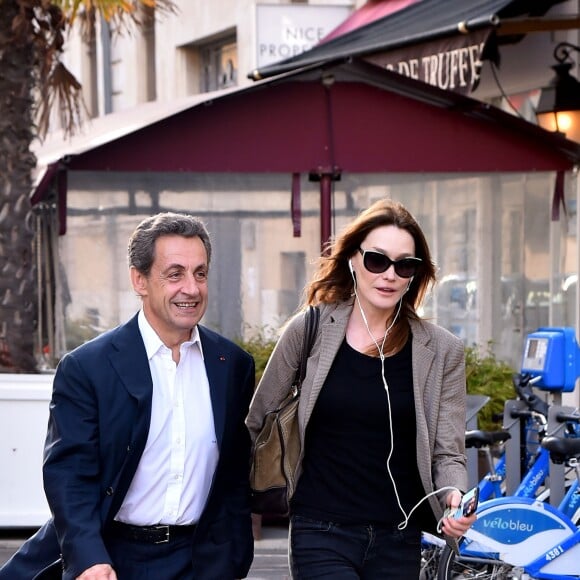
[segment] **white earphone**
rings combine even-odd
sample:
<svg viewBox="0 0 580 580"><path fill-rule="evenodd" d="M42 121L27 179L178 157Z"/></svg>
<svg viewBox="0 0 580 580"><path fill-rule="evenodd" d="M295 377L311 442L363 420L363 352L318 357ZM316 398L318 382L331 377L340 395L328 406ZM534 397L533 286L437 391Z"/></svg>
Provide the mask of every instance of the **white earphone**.
<svg viewBox="0 0 580 580"><path fill-rule="evenodd" d="M388 334L393 327L399 316L402 304L402 297L399 299L396 313L391 323L385 332L381 346L371 332L369 326L364 310L358 296L356 285L356 277L351 258L348 262L350 272L355 283L354 290L355 298L368 333L378 350L381 363L381 376L386 394L387 398L387 409L389 420L389 425L391 446L387 458L386 466L389 477L392 484L398 507L405 519L397 525L398 529L401 530L407 527L409 519L412 514L422 502L431 496L436 495L444 491L458 488L447 486L431 492L419 500L411 509L408 514L402 506L397 486L390 466L390 462L394 451L394 439L392 413L389 388L385 373L385 364L384 347ZM406 293L410 287L414 277L411 277L403 293Z"/></svg>
<svg viewBox="0 0 580 580"><path fill-rule="evenodd" d="M349 269L351 273L351 277L352 276L354 280L356 276L352 262L352 259L349 259L348 262Z"/></svg>

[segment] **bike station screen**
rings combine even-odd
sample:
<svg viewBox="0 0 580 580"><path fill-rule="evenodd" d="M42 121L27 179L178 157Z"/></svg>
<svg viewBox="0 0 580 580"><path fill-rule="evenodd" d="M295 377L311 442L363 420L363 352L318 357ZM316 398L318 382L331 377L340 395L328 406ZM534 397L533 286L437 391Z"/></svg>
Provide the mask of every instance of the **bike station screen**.
<svg viewBox="0 0 580 580"><path fill-rule="evenodd" d="M523 354L522 371L540 379L534 386L541 389L555 391L570 392L574 390L575 383L580 374L580 352L573 328L565 327L547 327L541 328L527 336Z"/></svg>
<svg viewBox="0 0 580 580"><path fill-rule="evenodd" d="M545 367L546 357L549 342L547 338L539 338L536 337L532 338L528 338L525 348L524 359L524 365L528 370L543 371Z"/></svg>

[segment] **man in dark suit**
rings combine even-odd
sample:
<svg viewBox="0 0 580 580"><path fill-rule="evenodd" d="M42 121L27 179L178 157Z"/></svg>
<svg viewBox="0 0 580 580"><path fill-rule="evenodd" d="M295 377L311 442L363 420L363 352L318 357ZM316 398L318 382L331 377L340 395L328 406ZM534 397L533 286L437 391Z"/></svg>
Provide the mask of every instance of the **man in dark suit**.
<svg viewBox="0 0 580 580"><path fill-rule="evenodd" d="M53 516L0 571L0 579L21 580L50 577L50 571L67 580L225 580L245 577L254 558L248 483L250 440L244 422L254 385L254 362L250 355L225 338L198 324L208 305L207 279L212 247L206 229L197 218L167 212L142 221L129 241L129 263L132 286L142 300L142 309L131 321L94 339L66 355L59 364L54 381L43 471L45 491Z"/></svg>

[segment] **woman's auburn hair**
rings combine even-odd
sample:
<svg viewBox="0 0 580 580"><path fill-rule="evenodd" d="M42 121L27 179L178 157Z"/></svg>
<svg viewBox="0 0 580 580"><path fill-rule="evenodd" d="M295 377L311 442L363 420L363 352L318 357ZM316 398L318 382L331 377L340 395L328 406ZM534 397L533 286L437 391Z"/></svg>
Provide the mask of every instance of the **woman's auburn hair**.
<svg viewBox="0 0 580 580"><path fill-rule="evenodd" d="M305 289L305 304L334 303L348 301L354 293L354 281L347 262L358 252L361 245L370 232L379 227L392 225L408 232L414 240L415 248L415 256L423 260L408 290L401 298L402 302L399 318L392 332L394 336L397 327L408 329L407 319L419 319L416 310L424 299L430 287L436 281L436 271L426 239L418 222L405 206L399 202L386 198L375 202L350 222L334 240L328 244L324 253L319 259L317 269L311 281ZM399 324L405 320L405 325ZM408 335L408 330L402 334Z"/></svg>

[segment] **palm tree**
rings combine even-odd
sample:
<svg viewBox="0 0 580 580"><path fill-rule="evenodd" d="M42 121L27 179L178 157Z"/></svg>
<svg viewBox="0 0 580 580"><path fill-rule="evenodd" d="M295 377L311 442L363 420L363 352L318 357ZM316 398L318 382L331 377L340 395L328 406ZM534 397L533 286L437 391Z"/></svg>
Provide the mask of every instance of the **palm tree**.
<svg viewBox="0 0 580 580"><path fill-rule="evenodd" d="M65 43L65 33L79 19L90 29L97 15L109 22L114 21L116 30L133 21L139 26L140 7L163 12L173 12L176 8L172 0L0 0L0 372L32 373L37 371L37 360L43 342L38 337L38 269L34 249L34 217L30 202L36 158L30 149L34 139L41 138L47 133L51 109L58 106L65 131L70 134L81 123L81 85L60 61Z"/></svg>

